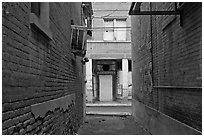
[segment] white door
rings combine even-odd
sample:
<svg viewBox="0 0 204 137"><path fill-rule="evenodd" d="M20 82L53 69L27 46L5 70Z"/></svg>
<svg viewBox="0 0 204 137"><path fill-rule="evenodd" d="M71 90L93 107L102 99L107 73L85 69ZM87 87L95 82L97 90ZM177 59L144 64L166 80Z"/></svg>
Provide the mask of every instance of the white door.
<svg viewBox="0 0 204 137"><path fill-rule="evenodd" d="M100 83L99 87L100 87L99 93L99 97L100 101L112 101L112 75L99 75L99 83L100 81L99 85Z"/></svg>

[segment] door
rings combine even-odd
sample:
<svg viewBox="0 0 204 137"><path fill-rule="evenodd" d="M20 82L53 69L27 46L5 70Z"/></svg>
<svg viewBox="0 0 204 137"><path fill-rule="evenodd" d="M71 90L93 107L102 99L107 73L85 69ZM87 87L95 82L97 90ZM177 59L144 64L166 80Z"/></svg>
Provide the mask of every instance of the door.
<svg viewBox="0 0 204 137"><path fill-rule="evenodd" d="M100 81L99 85L100 83L99 88L100 86L99 95L99 100L102 101L112 101L112 93L113 95L112 90L112 75L99 75L99 83Z"/></svg>

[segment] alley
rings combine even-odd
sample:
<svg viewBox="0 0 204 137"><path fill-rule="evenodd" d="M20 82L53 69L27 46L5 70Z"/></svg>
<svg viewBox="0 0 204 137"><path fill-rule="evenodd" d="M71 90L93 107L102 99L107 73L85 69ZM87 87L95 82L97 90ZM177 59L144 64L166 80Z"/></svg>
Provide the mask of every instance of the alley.
<svg viewBox="0 0 204 137"><path fill-rule="evenodd" d="M84 123L80 128L77 133L77 134L82 135L148 135L149 133L142 128L141 125L140 125L134 121L132 116L111 116L91 115L87 115Z"/></svg>
<svg viewBox="0 0 204 137"><path fill-rule="evenodd" d="M2 83L2 135L148 135L198 135L202 134L202 38L202 2L85 2L39 2L2 2L2 47Z"/></svg>

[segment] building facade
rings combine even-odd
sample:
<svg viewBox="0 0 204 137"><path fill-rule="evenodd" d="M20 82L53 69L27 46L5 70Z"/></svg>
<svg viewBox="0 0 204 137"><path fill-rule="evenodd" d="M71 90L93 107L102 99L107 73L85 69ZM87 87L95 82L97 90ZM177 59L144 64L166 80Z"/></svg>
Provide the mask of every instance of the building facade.
<svg viewBox="0 0 204 137"><path fill-rule="evenodd" d="M143 3L132 3L129 14L131 15L132 33L132 39L133 81L133 115L138 122L152 134L202 134L202 52L202 3L169 2L149 3L145 2Z"/></svg>
<svg viewBox="0 0 204 137"><path fill-rule="evenodd" d="M132 84L131 77L131 46L130 25L131 27L130 19L128 13L129 8L131 3L123 2L93 2L92 32L92 39L87 40L87 52L86 57L90 59L86 66L86 88L87 102L102 101L113 101L122 98L126 97L131 94L128 89L130 89Z"/></svg>
<svg viewBox="0 0 204 137"><path fill-rule="evenodd" d="M91 16L91 3L58 3L54 2L50 3L45 2L41 3L37 2L32 3L26 2L7 2L2 4L2 89L2 134L75 134L79 126L83 121L84 114L83 101L85 95L84 88L85 68L83 60L83 56L79 56L72 52L72 47L75 36L73 35L71 25L85 26Z"/></svg>

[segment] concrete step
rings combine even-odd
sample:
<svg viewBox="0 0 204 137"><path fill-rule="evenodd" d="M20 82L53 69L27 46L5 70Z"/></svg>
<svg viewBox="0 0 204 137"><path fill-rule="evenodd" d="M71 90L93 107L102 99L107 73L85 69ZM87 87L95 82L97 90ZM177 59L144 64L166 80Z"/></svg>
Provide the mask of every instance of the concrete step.
<svg viewBox="0 0 204 137"><path fill-rule="evenodd" d="M101 115L104 116L102 115L107 116L129 116L132 114L128 112L100 112L90 111L85 113L87 114L85 115Z"/></svg>
<svg viewBox="0 0 204 137"><path fill-rule="evenodd" d="M86 103L87 108L88 107L92 107L93 105L93 107L100 106L119 106L123 107L124 106L128 106L128 107L132 105L132 102L129 100L125 100L127 101L109 101L105 102L107 101L101 102L103 101L99 101L92 103Z"/></svg>
<svg viewBox="0 0 204 137"><path fill-rule="evenodd" d="M132 107L130 106L89 106L87 107L86 108L86 114L90 114L101 115L131 115L132 111Z"/></svg>
<svg viewBox="0 0 204 137"><path fill-rule="evenodd" d="M118 107L122 107L127 106L128 107L132 105L130 104L123 104L117 103L119 104L113 104L109 103L108 105L108 103L104 104L90 103L87 103L86 106L89 107L115 107L113 106Z"/></svg>

